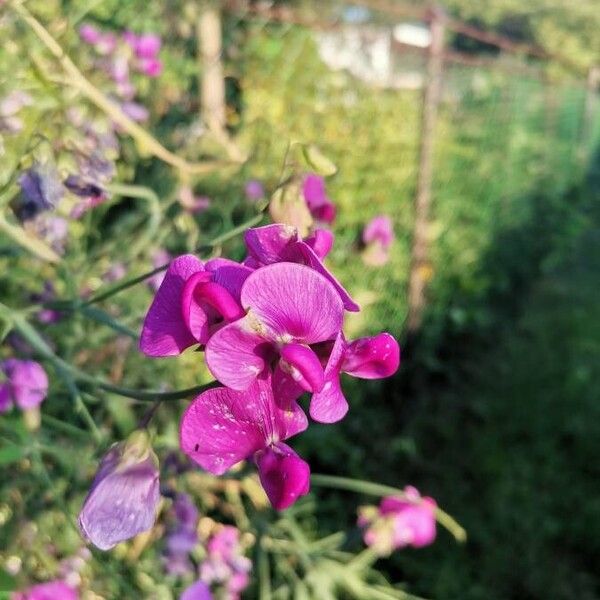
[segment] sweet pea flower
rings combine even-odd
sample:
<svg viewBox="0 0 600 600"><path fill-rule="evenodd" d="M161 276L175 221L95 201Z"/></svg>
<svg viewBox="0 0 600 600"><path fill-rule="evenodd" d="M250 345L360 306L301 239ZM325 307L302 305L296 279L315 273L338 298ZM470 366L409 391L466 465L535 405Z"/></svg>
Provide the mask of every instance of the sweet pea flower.
<svg viewBox="0 0 600 600"><path fill-rule="evenodd" d="M239 300L242 284L253 270L228 259L214 259L204 263L192 255L184 255L174 259L170 264L168 269L145 318L140 339L140 350L148 356L159 357L176 355L193 345L207 343L214 329L244 316Z"/></svg>
<svg viewBox="0 0 600 600"><path fill-rule="evenodd" d="M213 600L213 596L210 591L209 587L202 581L196 581L196 582L184 590L183 594L180 596L180 600Z"/></svg>
<svg viewBox="0 0 600 600"><path fill-rule="evenodd" d="M123 34L123 38L138 58L148 59L152 59L157 57L161 47L161 38L157 35L152 33L137 35L131 31L127 31Z"/></svg>
<svg viewBox="0 0 600 600"><path fill-rule="evenodd" d="M310 236L303 240L299 236L298 230L293 226L278 223L250 229L245 233L244 239L249 256L244 263L254 268L280 262L288 262L302 264L307 266L321 274L334 286L341 298L345 309L352 312L359 311L359 307L353 300L341 284L325 266L322 261L329 252L333 244L334 237L332 233L322 229L318 229Z"/></svg>
<svg viewBox="0 0 600 600"><path fill-rule="evenodd" d="M394 550L408 546L418 548L430 545L436 538L436 511L437 505L434 499L429 497L421 497L417 489L411 486L406 486L403 496L391 496L383 498L379 507L369 506L359 510L358 525L365 528L364 540L367 545L373 548L381 555L388 555Z"/></svg>
<svg viewBox="0 0 600 600"><path fill-rule="evenodd" d="M221 328L211 336L206 346L206 363L211 373L223 384L237 391L247 390L269 364L275 362L277 371L287 374L306 391L317 392L322 389L324 382L323 368L311 345L335 339L341 330L343 319L343 303L334 286L318 272L304 265L281 262L257 269L248 276L241 288L240 301L245 316Z"/></svg>
<svg viewBox="0 0 600 600"><path fill-rule="evenodd" d="M35 585L22 592L16 592L11 595L11 600L78 600L79 596L76 590L62 581L54 581Z"/></svg>
<svg viewBox="0 0 600 600"><path fill-rule="evenodd" d="M151 447L148 432L138 429L130 435L126 441L115 444L103 458L82 508L78 520L80 531L85 538L101 550L108 550L120 543L152 528L154 524L159 500L159 479L158 460Z"/></svg>
<svg viewBox="0 0 600 600"><path fill-rule="evenodd" d="M0 370L6 378L5 382L0 382L0 413L7 412L14 405L24 411L38 407L46 397L48 388L48 377L42 366L37 362L29 360L23 360L11 358L0 362Z"/></svg>
<svg viewBox="0 0 600 600"><path fill-rule="evenodd" d="M234 526L223 526L213 534L206 545L207 556L200 566L200 579L210 585L220 584L225 587L228 600L236 600L247 586L250 580L249 573L252 567L252 563L243 553L243 549L240 540L240 531Z"/></svg>
<svg viewBox="0 0 600 600"><path fill-rule="evenodd" d="M392 222L389 216L385 215L378 215L371 220L365 227L363 231L362 238L366 248L363 254L363 260L368 264L379 266L388 262L389 258L389 250L395 238Z"/></svg>
<svg viewBox="0 0 600 600"><path fill-rule="evenodd" d="M336 214L336 210L335 206L326 194L325 187L325 182L324 178L312 173L305 176L303 183L303 194L307 205L313 217L318 221L330 224L335 220Z"/></svg>
<svg viewBox="0 0 600 600"><path fill-rule="evenodd" d="M197 527L198 523L198 511L188 494L180 493L175 496L172 508L176 523L174 528L168 533L166 543L166 551L164 557L166 571L171 574L184 575L192 571L193 567L188 557L190 552L196 545L198 541Z"/></svg>
<svg viewBox="0 0 600 600"><path fill-rule="evenodd" d="M398 343L391 334L384 332L375 336L362 338L348 343L341 332L336 339L332 348L323 354L327 359L324 373L324 384L321 390L311 396L310 409L310 415L314 420L324 423L333 423L342 419L348 411L348 404L343 394L340 383L340 376L342 372L346 373L354 377L365 379L377 379L392 376L397 370L400 363L400 349ZM288 390L288 394L293 395L293 390ZM298 388L296 395L300 393Z"/></svg>
<svg viewBox="0 0 600 600"><path fill-rule="evenodd" d="M310 468L284 441L307 428L307 418L295 402L282 409L275 401L270 376L264 376L256 380L247 391L242 392L227 388L214 388L200 394L189 406L183 415L180 427L180 445L184 453L206 470L219 476L243 459L254 458L258 468L261 483L273 507L280 510L290 507L299 497L309 493Z"/></svg>
<svg viewBox="0 0 600 600"><path fill-rule="evenodd" d="M246 182L244 189L245 195L248 200L253 201L257 201L265 197L265 192L263 184L258 180L253 179Z"/></svg>

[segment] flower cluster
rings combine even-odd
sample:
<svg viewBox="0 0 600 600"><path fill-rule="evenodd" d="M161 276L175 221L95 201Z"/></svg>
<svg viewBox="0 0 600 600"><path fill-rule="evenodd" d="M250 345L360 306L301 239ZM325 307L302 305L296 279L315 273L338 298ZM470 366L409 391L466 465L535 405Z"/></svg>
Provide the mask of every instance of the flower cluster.
<svg viewBox="0 0 600 600"><path fill-rule="evenodd" d="M390 496L382 499L379 507L373 506L362 507L359 511L358 525L364 528L364 542L382 556L389 555L394 550L408 546L418 548L431 544L436 538L436 511L437 505L434 499L429 497L421 497L417 489L411 486L406 486L403 496Z"/></svg>
<svg viewBox="0 0 600 600"><path fill-rule="evenodd" d="M203 262L191 255L178 256L171 263L145 318L140 339L140 349L150 357L176 356L193 345L204 349L207 368L223 386L201 393L185 411L180 427L181 449L203 468L219 476L241 460L252 458L257 466L260 480L275 509L286 509L309 490L310 467L285 441L308 428L308 419L297 401L306 392L310 395L309 414L316 422L333 423L343 418L349 409L340 384L341 373L368 379L387 377L398 369L400 354L396 340L387 332L349 342L342 333L344 311L358 311L359 307L322 262L333 245L333 233L317 229L309 238L301 239L296 229L287 225L275 224L248 230L244 237L248 255L242 263L220 258Z"/></svg>

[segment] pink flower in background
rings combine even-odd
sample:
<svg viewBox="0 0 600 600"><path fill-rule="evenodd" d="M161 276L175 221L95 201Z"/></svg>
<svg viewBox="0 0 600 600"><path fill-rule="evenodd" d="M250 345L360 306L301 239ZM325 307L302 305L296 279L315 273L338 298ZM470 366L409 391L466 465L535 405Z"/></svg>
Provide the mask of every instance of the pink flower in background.
<svg viewBox="0 0 600 600"><path fill-rule="evenodd" d="M421 497L417 489L411 486L407 486L404 491L404 496L390 496L382 499L379 507L363 507L359 512L358 525L365 528L364 537L365 543L383 555L389 554L394 550L408 546L419 548L433 543L436 536L436 513L437 503L431 497Z"/></svg>
<svg viewBox="0 0 600 600"><path fill-rule="evenodd" d="M11 358L0 362L0 371L5 375L6 381L0 381L0 412L7 412L15 404L19 409L25 410L39 406L46 397L48 388L48 377L42 366L37 362L29 360L22 360Z"/></svg>
<svg viewBox="0 0 600 600"><path fill-rule="evenodd" d="M101 550L111 549L117 544L153 527L160 497L158 460L150 445L148 433L143 430L135 430L126 441L114 445L103 458L79 515L78 522L80 531L84 537Z"/></svg>
<svg viewBox="0 0 600 600"><path fill-rule="evenodd" d="M182 207L187 211L193 214L201 213L208 209L211 205L211 199L206 196L196 196L190 186L182 186L179 193L179 201Z"/></svg>
<svg viewBox="0 0 600 600"><path fill-rule="evenodd" d="M161 248L155 251L152 255L152 264L154 269L155 269L167 264L172 258L170 254L166 250ZM166 271L162 271L157 273L148 279L147 282L150 288L155 292L159 289L165 277Z"/></svg>
<svg viewBox="0 0 600 600"><path fill-rule="evenodd" d="M223 526L212 535L206 546L207 556L200 566L200 580L210 585L219 585L224 587L227 594L226 599L235 600L239 598L242 591L246 588L250 581L249 574L252 568L252 563L243 553L243 549L240 540L240 531L234 526Z"/></svg>
<svg viewBox="0 0 600 600"><path fill-rule="evenodd" d="M270 377L263 377L256 380L247 391L241 392L226 388L215 388L200 394L185 411L180 426L180 444L184 453L206 470L219 476L243 459L254 458L258 468L261 482L273 506L279 510L286 508L309 491L310 468L284 441L307 428L307 419L302 410L294 403L284 409L276 404Z"/></svg>
<svg viewBox="0 0 600 600"><path fill-rule="evenodd" d="M284 262L269 265L256 270L248 276L241 289L240 302L246 316L227 325L213 334L206 345L206 363L212 374L224 385L240 391L248 389L269 364L275 362L280 370L300 385L304 390L313 392L320 391L324 382L324 372L320 361L310 345L336 338L341 329L343 320L343 304L334 286L322 275L307 266Z"/></svg>
<svg viewBox="0 0 600 600"><path fill-rule="evenodd" d="M78 600L79 596L76 590L62 581L53 581L32 586L24 591L11 594L11 600Z"/></svg>
<svg viewBox="0 0 600 600"><path fill-rule="evenodd" d="M307 205L314 219L324 223L331 224L334 222L336 215L336 207L326 194L325 185L325 181L323 177L311 173L305 176L303 183L303 194Z"/></svg>
<svg viewBox="0 0 600 600"><path fill-rule="evenodd" d="M166 540L166 550L164 554L164 561L166 570L169 574L184 575L192 571L193 567L189 558L189 554L198 542L197 528L199 515L196 507L191 497L184 493L179 493L175 496L171 511L175 518L175 525L168 533Z"/></svg>
<svg viewBox="0 0 600 600"><path fill-rule="evenodd" d="M82 41L88 44L93 45L97 44L100 40L102 35L100 31L92 25L88 24L85 24L80 27L79 31L79 35Z"/></svg>
<svg viewBox="0 0 600 600"><path fill-rule="evenodd" d="M385 215L378 215L371 220L365 227L363 231L362 238L366 248L363 254L363 258L366 263L375 266L380 266L388 262L389 258L389 250L395 238L392 222L389 216Z"/></svg>
<svg viewBox="0 0 600 600"><path fill-rule="evenodd" d="M257 201L265 197L265 192L263 184L258 180L250 180L246 182L244 190L247 199L251 201Z"/></svg>
<svg viewBox="0 0 600 600"><path fill-rule="evenodd" d="M202 581L197 581L183 591L179 600L213 600L213 597L208 586Z"/></svg>

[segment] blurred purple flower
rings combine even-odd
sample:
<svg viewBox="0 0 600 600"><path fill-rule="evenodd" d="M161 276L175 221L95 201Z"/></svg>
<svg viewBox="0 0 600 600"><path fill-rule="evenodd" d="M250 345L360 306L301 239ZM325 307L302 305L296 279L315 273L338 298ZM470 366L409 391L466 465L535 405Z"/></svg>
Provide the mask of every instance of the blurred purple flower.
<svg viewBox="0 0 600 600"><path fill-rule="evenodd" d="M371 220L365 227L363 231L362 238L366 247L363 253L363 259L365 263L375 266L380 266L387 263L389 259L389 250L395 238L392 222L389 216L385 215L378 215Z"/></svg>
<svg viewBox="0 0 600 600"><path fill-rule="evenodd" d="M247 199L251 201L257 201L265 197L265 192L263 184L258 180L253 179L246 182L244 190Z"/></svg>
<svg viewBox="0 0 600 600"><path fill-rule="evenodd" d="M325 182L324 178L313 173L310 173L305 176L303 183L303 194L307 205L314 219L327 224L332 224L336 216L336 207L326 194L325 187Z"/></svg>
<svg viewBox="0 0 600 600"><path fill-rule="evenodd" d="M143 122L149 120L149 112L147 108L141 104L136 102L130 101L121 103L121 107L122 111L132 120L138 122Z"/></svg>
<svg viewBox="0 0 600 600"><path fill-rule="evenodd" d="M79 515L79 528L84 537L101 550L109 550L117 544L153 527L159 500L159 479L158 460L151 447L148 433L143 430L136 430L125 441L115 444L103 458Z"/></svg>
<svg viewBox="0 0 600 600"><path fill-rule="evenodd" d="M157 249L152 255L152 264L155 269L169 263L172 257L165 249ZM166 269L148 278L147 283L154 292L157 292L165 277L166 273Z"/></svg>
<svg viewBox="0 0 600 600"><path fill-rule="evenodd" d="M39 406L46 397L48 388L48 377L42 366L37 362L29 360L23 360L11 358L0 362L0 370L7 379L0 383L0 412L6 412L14 405L23 410Z"/></svg>
<svg viewBox="0 0 600 600"><path fill-rule="evenodd" d="M64 194L64 189L57 170L50 162L36 163L30 168L21 174L18 181L21 189L21 193L15 203L13 209L18 219L22 222L33 219L41 213L56 208Z"/></svg>
<svg viewBox="0 0 600 600"><path fill-rule="evenodd" d="M202 581L198 581L185 589L179 600L213 600L213 597L208 586Z"/></svg>
<svg viewBox="0 0 600 600"><path fill-rule="evenodd" d="M175 526L167 535L164 559L166 570L169 574L183 575L193 570L193 566L189 560L188 555L198 542L197 528L198 522L198 512L191 498L187 494L181 493L176 495L172 508L175 519Z"/></svg>
<svg viewBox="0 0 600 600"><path fill-rule="evenodd" d="M149 77L158 77L162 73L163 67L162 63L159 59L155 58L140 58L137 63L137 69L142 73Z"/></svg>
<svg viewBox="0 0 600 600"><path fill-rule="evenodd" d="M118 281L122 279L127 274L127 270L123 262L117 261L105 272L102 278L105 282L109 283L113 283Z"/></svg>
<svg viewBox="0 0 600 600"><path fill-rule="evenodd" d="M203 195L199 196L195 196L191 187L186 185L181 187L179 193L179 201L182 207L187 211L194 214L202 212L208 209L211 205L211 199L208 197Z"/></svg>
<svg viewBox="0 0 600 600"><path fill-rule="evenodd" d="M11 600L78 600L79 596L76 590L62 581L53 581L32 586L24 591L11 594Z"/></svg>
<svg viewBox="0 0 600 600"><path fill-rule="evenodd" d="M100 31L92 25L88 24L85 24L80 27L79 31L79 35L81 40L88 44L93 45L97 44L100 40L102 35Z"/></svg>

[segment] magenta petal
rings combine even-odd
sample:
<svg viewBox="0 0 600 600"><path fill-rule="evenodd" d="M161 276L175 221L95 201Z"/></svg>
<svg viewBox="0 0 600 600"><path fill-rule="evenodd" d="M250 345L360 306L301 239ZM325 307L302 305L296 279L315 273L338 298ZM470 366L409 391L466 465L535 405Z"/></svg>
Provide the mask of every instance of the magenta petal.
<svg viewBox="0 0 600 600"><path fill-rule="evenodd" d="M239 392L226 388L217 388L209 390L199 395L183 414L180 430L180 442L182 450L203 468L214 474L220 475L238 462L246 458L275 440L285 439L305 429L307 425L306 416L296 405L292 410L283 410L276 405L273 395L270 378L258 380L247 392Z"/></svg>
<svg viewBox="0 0 600 600"><path fill-rule="evenodd" d="M323 264L313 249L306 242L296 242L289 245L282 253L282 260L286 260L295 263L306 265L322 275L335 287L343 303L344 308L351 312L357 312L361 309L352 299L348 293L338 280L327 269Z"/></svg>
<svg viewBox="0 0 600 600"><path fill-rule="evenodd" d="M325 382L321 391L312 395L309 410L311 417L316 421L323 423L333 423L341 420L346 414L348 410L348 404L341 389L340 380L340 373L346 347L346 343L341 333L336 340L328 360L325 370Z"/></svg>
<svg viewBox="0 0 600 600"><path fill-rule="evenodd" d="M185 589L181 596L180 596L179 600L213 600L213 596L208 586L204 582L199 580L194 583Z"/></svg>
<svg viewBox="0 0 600 600"><path fill-rule="evenodd" d="M186 281L194 274L204 270L203 263L193 255L183 255L172 261L149 309L143 325L140 341L140 350L148 356L156 357L177 355L198 342L187 327L182 317L181 300Z"/></svg>
<svg viewBox="0 0 600 600"><path fill-rule="evenodd" d="M233 297L236 301L240 301L241 289L246 279L253 271L253 269L230 260L219 258L210 260L206 264L206 269L214 272L213 281L224 287Z"/></svg>
<svg viewBox="0 0 600 600"><path fill-rule="evenodd" d="M397 371L400 363L400 349L398 343L392 335L384 332L372 337L361 338L349 344L342 367L343 371L353 376L365 379L376 379L391 376Z"/></svg>
<svg viewBox="0 0 600 600"><path fill-rule="evenodd" d="M303 194L307 205L311 211L316 208L321 206L329 201L326 194L325 187L325 182L324 178L318 175L312 173L305 176L303 183Z"/></svg>
<svg viewBox="0 0 600 600"><path fill-rule="evenodd" d="M298 233L296 228L289 225L281 224L274 224L250 229L245 232L244 240L250 256L263 265L271 264L280 260L280 255L284 248L292 242L298 241Z"/></svg>
<svg viewBox="0 0 600 600"><path fill-rule="evenodd" d="M227 321L233 321L241 318L246 315L240 305L224 287L214 282L201 282L195 286L194 298L199 302L207 304L217 311Z"/></svg>
<svg viewBox="0 0 600 600"><path fill-rule="evenodd" d="M275 447L266 449L257 453L255 459L258 469L261 483L273 507L277 510L284 510L296 502L299 497L307 494L310 486L310 466L303 460L287 445L279 443Z"/></svg>
<svg viewBox="0 0 600 600"><path fill-rule="evenodd" d="M206 346L206 364L215 378L225 385L235 390L242 391L248 389L265 367L265 361L262 355L262 347L264 343L264 339L251 329L251 321L246 317L224 327L213 334Z"/></svg>
<svg viewBox="0 0 600 600"><path fill-rule="evenodd" d="M272 339L285 342L296 341L306 344L310 344L333 339L341 329L343 321L343 306L340 298L333 285L324 277L314 270L303 265L287 263L277 263L256 270L248 278L242 289L241 299L243 307L251 312L251 316L259 321L268 331L267 335Z"/></svg>
<svg viewBox="0 0 600 600"><path fill-rule="evenodd" d="M209 282L212 278L212 273L205 271L199 271L191 276L185 283L181 296L181 311L183 320L189 331L198 343L206 343L209 337L209 329L208 316L205 311L196 298L196 289L202 284Z"/></svg>
<svg viewBox="0 0 600 600"><path fill-rule="evenodd" d="M324 259L328 255L332 248L334 241L334 235L331 231L323 229L316 229L312 235L304 240L305 243L310 246L315 253L320 259Z"/></svg>
<svg viewBox="0 0 600 600"><path fill-rule="evenodd" d="M59 580L38 584L31 587L22 592L14 593L10 596L11 600L78 600L79 596L76 590L62 581L57 581Z"/></svg>
<svg viewBox="0 0 600 600"><path fill-rule="evenodd" d="M314 392L318 392L322 389L324 382L324 375L323 368L319 359L313 350L307 346L294 343L284 345L280 352L282 359L296 370L301 377L297 382L307 391Z"/></svg>
<svg viewBox="0 0 600 600"><path fill-rule="evenodd" d="M299 397L306 391L293 379L291 375L283 370L279 363L275 368L272 377L272 382L273 392L277 405L282 408L288 410L294 406Z"/></svg>
<svg viewBox="0 0 600 600"><path fill-rule="evenodd" d="M21 410L32 408L39 405L46 397L48 389L48 378L46 373L41 365L35 361L14 359L13 358L2 361L1 368L8 380L4 386L6 391L2 392L4 405L7 401L7 398L11 399Z"/></svg>

